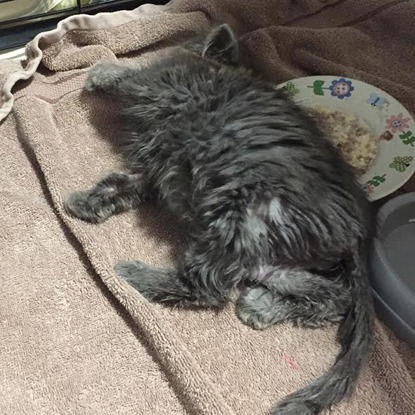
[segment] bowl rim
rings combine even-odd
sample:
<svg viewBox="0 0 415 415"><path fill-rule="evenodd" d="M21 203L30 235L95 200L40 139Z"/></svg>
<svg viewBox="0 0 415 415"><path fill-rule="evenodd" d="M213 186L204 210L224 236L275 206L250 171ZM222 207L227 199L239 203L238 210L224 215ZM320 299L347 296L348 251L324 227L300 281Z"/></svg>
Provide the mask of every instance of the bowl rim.
<svg viewBox="0 0 415 415"><path fill-rule="evenodd" d="M382 206L380 208L377 215L377 220L376 229L382 229L384 225L387 218L395 211L400 207L405 205L411 202L415 202L415 192L409 192L397 196L388 201ZM414 215L415 218L415 212Z"/></svg>
<svg viewBox="0 0 415 415"><path fill-rule="evenodd" d="M379 235L388 217L400 207L412 202L415 203L415 192L410 192L396 197L383 205L380 209L377 216L377 225L376 227L377 233L373 240L372 250L370 257L370 264L371 282L372 288L379 297L392 308L397 315L409 325L408 317L413 315L415 319L415 290L411 287L399 276L390 260L388 259L384 245ZM384 280L385 275L387 275L387 280ZM379 272L380 276L376 276Z"/></svg>

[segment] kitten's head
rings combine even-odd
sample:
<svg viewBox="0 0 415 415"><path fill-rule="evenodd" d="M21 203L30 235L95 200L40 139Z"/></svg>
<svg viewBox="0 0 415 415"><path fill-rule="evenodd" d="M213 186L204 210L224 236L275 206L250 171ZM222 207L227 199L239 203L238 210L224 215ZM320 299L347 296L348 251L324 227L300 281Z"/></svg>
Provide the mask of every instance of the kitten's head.
<svg viewBox="0 0 415 415"><path fill-rule="evenodd" d="M222 25L215 27L206 35L197 38L187 42L183 46L184 48L197 54L203 58L227 65L234 65L238 63L239 53L238 41L234 33L228 24L222 24Z"/></svg>

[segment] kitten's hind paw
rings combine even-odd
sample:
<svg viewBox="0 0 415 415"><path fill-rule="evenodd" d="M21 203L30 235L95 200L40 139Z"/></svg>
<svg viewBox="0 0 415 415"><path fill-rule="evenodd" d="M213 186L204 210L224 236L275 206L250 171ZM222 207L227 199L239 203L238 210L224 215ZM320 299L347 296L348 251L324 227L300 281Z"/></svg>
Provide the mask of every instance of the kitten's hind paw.
<svg viewBox="0 0 415 415"><path fill-rule="evenodd" d="M260 330L264 329L270 326L274 323L273 306L274 299L272 293L267 289L263 287L258 287L249 289L238 298L235 311L241 321L255 329Z"/></svg>
<svg viewBox="0 0 415 415"><path fill-rule="evenodd" d="M147 265L139 261L133 261L123 260L114 265L114 269L117 274L128 282L140 279L140 275L148 269Z"/></svg>
<svg viewBox="0 0 415 415"><path fill-rule="evenodd" d="M310 408L306 403L294 401L294 402L289 403L291 402L284 403L279 407L278 407L271 413L274 415L311 415L316 413L314 408Z"/></svg>
<svg viewBox="0 0 415 415"><path fill-rule="evenodd" d="M137 261L131 261L123 260L116 264L114 267L116 274L137 290L146 298L151 301L153 297L151 294L152 280L154 283L154 272L151 267L141 262Z"/></svg>

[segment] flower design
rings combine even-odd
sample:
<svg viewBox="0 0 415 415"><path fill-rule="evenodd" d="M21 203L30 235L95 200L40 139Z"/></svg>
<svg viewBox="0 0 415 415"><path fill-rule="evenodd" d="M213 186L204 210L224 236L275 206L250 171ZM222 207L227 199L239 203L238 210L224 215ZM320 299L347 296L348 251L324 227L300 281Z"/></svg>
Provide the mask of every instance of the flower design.
<svg viewBox="0 0 415 415"><path fill-rule="evenodd" d="M369 196L373 194L375 189L375 187L373 186L371 186L367 184L366 184L362 186L362 189L366 195L367 196Z"/></svg>
<svg viewBox="0 0 415 415"><path fill-rule="evenodd" d="M300 92L297 88L293 82L290 81L286 83L285 88L289 96L293 97L294 96Z"/></svg>
<svg viewBox="0 0 415 415"><path fill-rule="evenodd" d="M379 186L386 181L386 174L381 175L383 176L375 175L371 180L367 181L366 185L370 187L371 186L377 187Z"/></svg>
<svg viewBox="0 0 415 415"><path fill-rule="evenodd" d="M312 87L315 95L323 96L324 94L324 89L328 89L323 87L323 86L325 82L324 80L315 80Z"/></svg>
<svg viewBox="0 0 415 415"><path fill-rule="evenodd" d="M400 157L402 156L398 156L393 159L393 162L388 166L393 169L394 169L399 172L403 172L405 171L407 167L409 167L414 157L410 156L406 156Z"/></svg>
<svg viewBox="0 0 415 415"><path fill-rule="evenodd" d="M415 143L415 137L412 131L407 131L399 135L400 139L402 140L403 144L408 145L409 145L412 147L414 147Z"/></svg>
<svg viewBox="0 0 415 415"><path fill-rule="evenodd" d="M352 81L342 78L338 80L333 80L329 88L331 91L331 95L336 97L339 99L343 99L346 97L350 97L353 90L354 90L354 86L352 85Z"/></svg>
<svg viewBox="0 0 415 415"><path fill-rule="evenodd" d="M396 133L397 131L402 132L406 129L409 128L408 122L411 118L403 118L403 114L401 113L397 115L393 115L385 122L387 122L386 129L392 130L393 133Z"/></svg>

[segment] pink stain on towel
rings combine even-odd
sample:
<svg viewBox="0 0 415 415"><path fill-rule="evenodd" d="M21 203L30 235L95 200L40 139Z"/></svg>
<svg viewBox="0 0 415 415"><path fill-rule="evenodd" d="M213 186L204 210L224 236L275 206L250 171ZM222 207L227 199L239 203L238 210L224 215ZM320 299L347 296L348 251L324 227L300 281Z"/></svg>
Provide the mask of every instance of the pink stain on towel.
<svg viewBox="0 0 415 415"><path fill-rule="evenodd" d="M300 367L292 358L292 357L286 354L284 354L283 357L286 362L296 371L300 371Z"/></svg>

